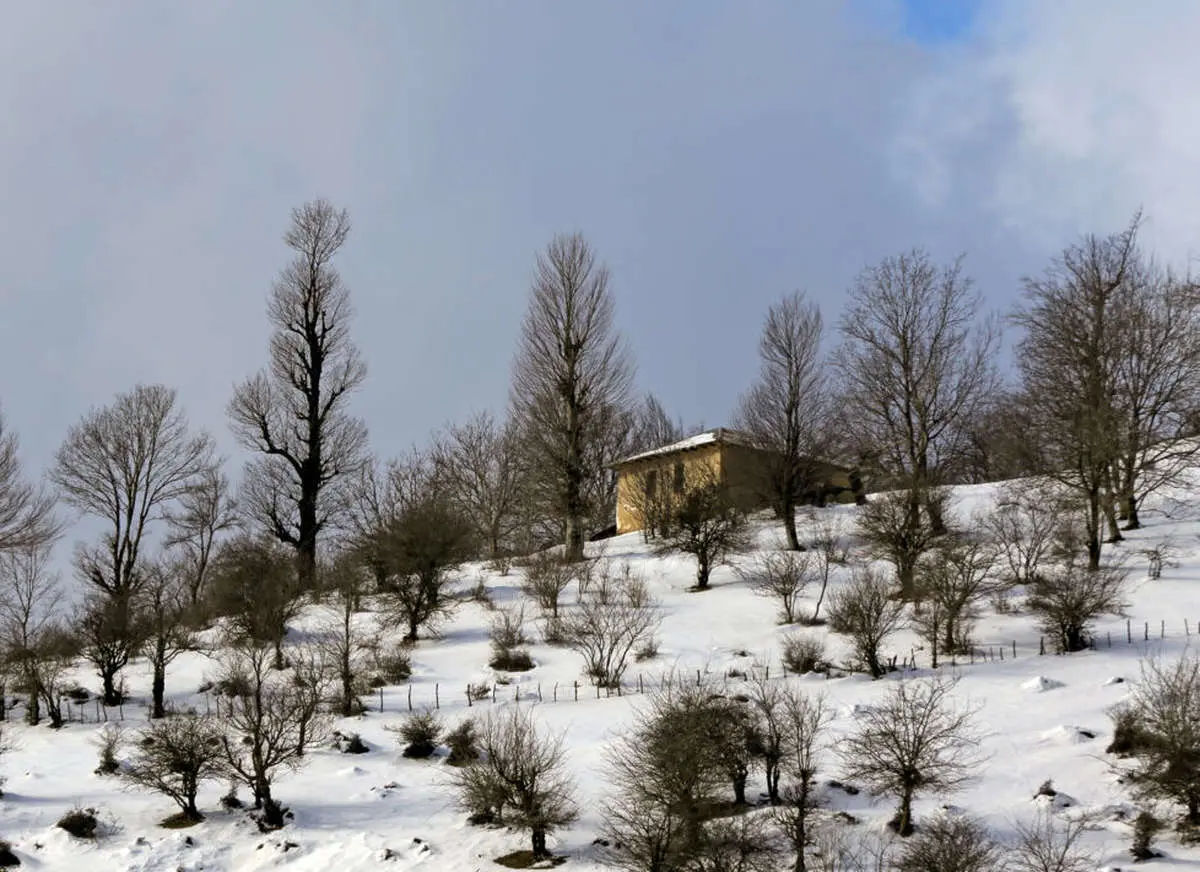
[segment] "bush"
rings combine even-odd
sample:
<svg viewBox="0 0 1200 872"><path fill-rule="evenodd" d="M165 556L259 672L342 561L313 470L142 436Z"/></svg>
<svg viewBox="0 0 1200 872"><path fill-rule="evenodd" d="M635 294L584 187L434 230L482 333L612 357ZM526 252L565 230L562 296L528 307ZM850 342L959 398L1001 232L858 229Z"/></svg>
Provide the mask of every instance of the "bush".
<svg viewBox="0 0 1200 872"><path fill-rule="evenodd" d="M1135 819L1133 826L1133 838L1130 852L1135 861L1142 861L1159 857L1162 855L1152 848L1153 841L1163 827L1163 822L1147 810L1141 810Z"/></svg>
<svg viewBox="0 0 1200 872"><path fill-rule="evenodd" d="M69 833L73 837L85 839L92 839L96 837L98 825L97 812L95 808L84 808L76 807L69 811L57 822L57 826Z"/></svg>
<svg viewBox="0 0 1200 872"><path fill-rule="evenodd" d="M376 653L375 659L376 677L383 680L384 684L376 686L396 685L406 682L412 675L411 656L408 646L400 645L395 645L385 651Z"/></svg>
<svg viewBox="0 0 1200 872"><path fill-rule="evenodd" d="M484 682L469 685L468 690L468 695L472 701L477 701L486 700L491 694L491 686Z"/></svg>
<svg viewBox="0 0 1200 872"><path fill-rule="evenodd" d="M535 667L528 650L522 649L504 649L494 648L492 657L488 664L494 669L505 671L527 671Z"/></svg>
<svg viewBox="0 0 1200 872"><path fill-rule="evenodd" d="M1141 726L1138 710L1126 704L1118 704L1108 711L1113 724L1113 737L1105 752L1123 757L1135 756L1145 747L1147 739Z"/></svg>
<svg viewBox="0 0 1200 872"><path fill-rule="evenodd" d="M343 736L340 745L341 753L348 754L359 754L368 753L370 749L358 733L352 733L347 736Z"/></svg>
<svg viewBox="0 0 1200 872"><path fill-rule="evenodd" d="M819 637L796 633L791 635L785 639L783 649L782 660L788 671L795 674L803 674L811 672L823 672L828 670L828 665L825 660L825 650L824 641Z"/></svg>
<svg viewBox="0 0 1200 872"><path fill-rule="evenodd" d="M450 752L446 760L448 764L457 766L468 764L479 758L477 725L474 719L467 718L445 736L445 742Z"/></svg>
<svg viewBox="0 0 1200 872"><path fill-rule="evenodd" d="M659 652L659 640L655 637L651 636L644 641L634 652L635 660L641 662L655 658Z"/></svg>
<svg viewBox="0 0 1200 872"><path fill-rule="evenodd" d="M13 852L11 843L5 840L0 840L0 868L6 869L19 866L21 863L20 859Z"/></svg>
<svg viewBox="0 0 1200 872"><path fill-rule="evenodd" d="M124 729L119 723L109 723L102 728L97 735L95 743L99 749L99 764L94 773L102 776L116 773L121 768L116 756L124 741Z"/></svg>
<svg viewBox="0 0 1200 872"><path fill-rule="evenodd" d="M401 739L407 744L402 753L404 757L420 759L430 757L436 749L442 730L441 722L436 713L429 709L422 712L410 714L398 731Z"/></svg>

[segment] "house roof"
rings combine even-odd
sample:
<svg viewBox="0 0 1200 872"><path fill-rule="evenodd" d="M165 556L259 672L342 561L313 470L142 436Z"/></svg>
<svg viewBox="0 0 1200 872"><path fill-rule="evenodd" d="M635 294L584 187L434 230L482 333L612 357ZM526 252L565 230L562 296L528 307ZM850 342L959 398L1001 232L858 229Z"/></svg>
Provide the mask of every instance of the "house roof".
<svg viewBox="0 0 1200 872"><path fill-rule="evenodd" d="M748 434L727 428L716 428L670 444L636 454L617 461L610 466L615 469L652 458L687 451L707 445L723 443L754 447L753 441Z"/></svg>

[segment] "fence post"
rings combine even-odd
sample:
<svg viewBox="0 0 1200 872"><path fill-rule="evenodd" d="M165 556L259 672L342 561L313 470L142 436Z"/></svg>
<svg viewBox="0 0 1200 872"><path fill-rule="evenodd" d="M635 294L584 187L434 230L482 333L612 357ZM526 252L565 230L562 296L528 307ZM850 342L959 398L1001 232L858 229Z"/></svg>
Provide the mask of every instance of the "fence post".
<svg viewBox="0 0 1200 872"><path fill-rule="evenodd" d="M382 714L384 710L384 697L383 688L382 685L379 689L380 707L379 709Z"/></svg>
<svg viewBox="0 0 1200 872"><path fill-rule="evenodd" d="M473 704L470 684L468 683L466 690L466 695L469 709Z"/></svg>
<svg viewBox="0 0 1200 872"><path fill-rule="evenodd" d="M539 681L537 688L538 701L541 702L543 701L541 685L541 682Z"/></svg>
<svg viewBox="0 0 1200 872"><path fill-rule="evenodd" d="M1015 660L1017 655L1016 646L1016 642L1015 638L1012 642L1012 656Z"/></svg>
<svg viewBox="0 0 1200 872"><path fill-rule="evenodd" d="M1149 637L1148 622L1147 620L1144 624L1144 641L1148 641Z"/></svg>
<svg viewBox="0 0 1200 872"><path fill-rule="evenodd" d="M1160 639L1165 638L1165 619L1160 622Z"/></svg>
<svg viewBox="0 0 1200 872"><path fill-rule="evenodd" d="M440 710L440 700L439 683L435 683L435 710Z"/></svg>
<svg viewBox="0 0 1200 872"><path fill-rule="evenodd" d="M701 683L701 670L697 667L696 674L697 678L696 683L697 687L699 687Z"/></svg>
<svg viewBox="0 0 1200 872"><path fill-rule="evenodd" d="M574 701L578 701L578 694L579 684L577 680L573 681L574 693Z"/></svg>
<svg viewBox="0 0 1200 872"><path fill-rule="evenodd" d="M1190 636L1190 632L1188 619L1184 618L1185 632L1185 636Z"/></svg>
<svg viewBox="0 0 1200 872"><path fill-rule="evenodd" d="M410 681L408 685L407 697L408 711L411 712L412 710L412 685Z"/></svg>
<svg viewBox="0 0 1200 872"><path fill-rule="evenodd" d="M1127 644L1132 644L1131 627L1131 620L1127 619L1126 623L1127 637Z"/></svg>
<svg viewBox="0 0 1200 872"><path fill-rule="evenodd" d="M553 697L552 701L556 702L557 700L557 690L558 684L556 681L553 690Z"/></svg>
<svg viewBox="0 0 1200 872"><path fill-rule="evenodd" d="M643 678L641 672L638 675L638 682L639 694L644 694L643 682Z"/></svg>
<svg viewBox="0 0 1200 872"><path fill-rule="evenodd" d="M1000 661L1004 662L1005 658L1004 653L1004 647L1000 645L998 649L999 653Z"/></svg>
<svg viewBox="0 0 1200 872"><path fill-rule="evenodd" d="M770 680L770 667L769 662L765 666L765 680Z"/></svg>
<svg viewBox="0 0 1200 872"><path fill-rule="evenodd" d="M1039 636L1039 655L1044 657L1045 653L1044 636Z"/></svg>
<svg viewBox="0 0 1200 872"><path fill-rule="evenodd" d="M519 703L520 700L519 695L519 687L520 687L519 683L514 683L514 702Z"/></svg>
<svg viewBox="0 0 1200 872"><path fill-rule="evenodd" d="M491 696L491 700L493 704L496 702L496 684L497 683L493 682L491 690L492 690Z"/></svg>
<svg viewBox="0 0 1200 872"><path fill-rule="evenodd" d="M1111 631L1107 631L1107 647L1111 649L1112 646Z"/></svg>

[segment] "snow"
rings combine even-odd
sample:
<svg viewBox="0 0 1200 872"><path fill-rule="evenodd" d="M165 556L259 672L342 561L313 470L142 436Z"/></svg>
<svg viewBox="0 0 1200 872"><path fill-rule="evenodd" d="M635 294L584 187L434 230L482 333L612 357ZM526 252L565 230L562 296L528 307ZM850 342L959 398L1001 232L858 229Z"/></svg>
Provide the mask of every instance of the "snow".
<svg viewBox="0 0 1200 872"><path fill-rule="evenodd" d="M706 431L667 445L652 449L621 459L614 465L619 466L653 457L675 453L719 442L728 442L736 444L750 444L749 437L737 431L724 428L719 428L712 430Z"/></svg>
<svg viewBox="0 0 1200 872"><path fill-rule="evenodd" d="M7 781L0 805L0 832L29 869L198 870L455 870L498 869L493 858L528 846L525 834L470 826L455 807L442 754L429 760L403 759L393 731L411 702L416 709L438 700L446 724L490 710L491 700L467 707L466 686L496 677L487 666L489 612L478 603L462 605L438 637L417 645L411 686L389 687L367 699L370 712L335 724L342 733L359 733L371 749L366 755L345 756L331 746L315 750L304 768L279 779L275 794L296 816L284 830L264 836L242 812L224 812L218 802L227 785L208 784L199 799L207 820L187 830L166 830L158 823L176 810L165 797L127 791L111 778L96 776L96 705L71 706L75 721L59 731L19 724L20 709L10 713L9 734L18 746L0 759ZM1103 750L1112 736L1108 708L1127 698L1146 654L1178 655L1200 620L1200 524L1189 493L1166 497L1146 512L1146 527L1115 548L1130 555L1129 623L1115 616L1098 624L1099 649L1066 656L1039 655L1040 632L1029 614L984 612L975 634L984 656L942 666L962 676L956 692L978 707L988 765L979 780L954 797L924 797L916 805L918 820L948 803L982 817L999 839L1012 839L1015 821L1027 820L1045 803L1058 815L1096 815L1087 838L1105 868L1126 868L1133 806ZM682 557L655 557L636 533L602 543L607 558L629 561L646 579L664 611L658 658L630 666L623 695L598 694L585 680L576 653L538 643L530 646L537 668L499 687L496 705L533 704L547 730L564 733L583 811L577 825L551 837L550 848L569 858L566 868L594 872L605 867L596 840L605 789L604 748L627 725L642 700L638 680L648 692L669 669L707 672L737 688L729 669L770 668L773 679L799 682L806 692L825 692L835 713L829 739L832 748L896 679L781 677L779 650L790 629L775 624L775 603L754 595L728 566L714 572L710 591L693 594L694 566ZM168 671L168 688L173 704L205 710L207 701L196 689L213 673L213 662L200 653L183 656ZM891 801L824 786L828 810L848 812L874 829L892 814ZM101 809L105 832L95 841L79 841L53 826L73 806ZM1200 867L1200 846L1181 846L1167 830L1157 844L1167 857L1138 865L1143 870ZM465 588L482 576L497 604L519 597L519 569L505 578L473 565L462 573ZM1175 564L1151 582L1140 550L1167 537L1180 544ZM996 499L996 485L957 488L956 513L964 520ZM889 642L890 653L917 660L917 674L928 674L928 652L906 631ZM149 694L149 672L137 662L126 675L135 698ZM314 607L291 629L294 640L315 634L323 615ZM122 712L131 735L145 721L146 709L135 700ZM757 541L766 548L779 541L781 531L763 519ZM836 757L829 751L820 782L840 779ZM843 639L829 636L830 653L840 661L849 652ZM1052 779L1057 797L1034 797L1045 781ZM81 667L76 677L94 692L98 681ZM827 508L853 518L855 506ZM842 584L847 570L839 567L832 584Z"/></svg>

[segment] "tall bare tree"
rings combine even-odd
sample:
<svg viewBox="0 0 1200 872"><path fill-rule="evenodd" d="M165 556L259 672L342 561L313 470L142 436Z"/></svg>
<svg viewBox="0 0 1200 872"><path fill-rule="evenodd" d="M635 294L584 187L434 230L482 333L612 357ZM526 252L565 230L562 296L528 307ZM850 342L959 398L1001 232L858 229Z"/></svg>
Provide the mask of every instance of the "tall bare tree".
<svg viewBox="0 0 1200 872"><path fill-rule="evenodd" d="M118 396L111 405L89 411L70 431L58 452L50 475L69 505L100 520L106 527L99 544L78 547L75 558L77 574L109 602L91 609L94 626L101 631L107 653L98 665L106 704L120 702L114 680L133 650L119 650L124 644L132 645L132 598L145 577L143 543L152 526L189 494L214 464L213 442L208 433L191 431L173 390L160 385L140 385Z"/></svg>
<svg viewBox="0 0 1200 872"><path fill-rule="evenodd" d="M175 552L178 558L176 568L184 573L188 597L193 606L202 598L216 548L222 535L234 529L239 521L230 492L228 479L216 464L199 475L193 489L181 495L176 507L167 512L168 535L164 545Z"/></svg>
<svg viewBox="0 0 1200 872"><path fill-rule="evenodd" d="M1147 494L1179 482L1182 474L1191 467L1200 448L1200 440L1181 438L1194 435L1191 415L1200 405L1200 286L1189 275L1181 277L1151 261L1143 261L1133 270L1128 315L1119 326L1122 339L1115 372L1117 431L1117 448L1113 472L1115 493L1127 530L1140 528L1139 508Z"/></svg>
<svg viewBox="0 0 1200 872"><path fill-rule="evenodd" d="M485 546L489 557L498 558L513 546L513 539L519 523L518 502L522 495L523 478L518 455L518 441L515 429L486 411L472 417L464 424L451 427L438 441L434 455L439 477L445 484L449 497L474 528L476 540Z"/></svg>
<svg viewBox="0 0 1200 872"><path fill-rule="evenodd" d="M19 456L19 443L15 433L6 428L2 413L0 415L0 552L40 547L54 541L61 532L61 524L55 516L55 496L26 479Z"/></svg>
<svg viewBox="0 0 1200 872"><path fill-rule="evenodd" d="M764 488L783 520L789 550L803 550L796 531L796 508L803 496L816 482L824 447L823 440L829 409L824 370L820 355L822 320L819 308L798 291L768 309L759 344L760 372L757 380L741 400L735 420L738 427L749 434L755 445L765 451L768 458Z"/></svg>
<svg viewBox="0 0 1200 872"><path fill-rule="evenodd" d="M40 719L40 700L43 682L41 666L44 642L55 630L55 618L63 598L58 576L51 568L51 549L42 545L0 552L0 648L3 654L3 676L14 676L28 688L27 721L36 726ZM0 678L0 706L6 689Z"/></svg>
<svg viewBox="0 0 1200 872"><path fill-rule="evenodd" d="M296 208L284 240L295 255L276 280L269 297L268 317L273 329L269 345L269 367L238 387L228 407L233 433L244 447L261 455L247 467L242 490L243 511L265 526L273 536L295 549L300 580L307 589L314 583L319 536L346 508L351 484L365 459L366 426L346 410L352 393L365 379L366 367L348 333L352 312L348 291L332 263L351 230L348 214L321 199Z"/></svg>
<svg viewBox="0 0 1200 872"><path fill-rule="evenodd" d="M537 484L563 528L566 558L574 562L583 558L584 524L588 516L587 481L596 471L588 468L589 451L612 425L613 412L627 407L633 370L630 353L614 328L614 305L607 268L596 263L593 251L580 234L556 236L539 257L514 367L511 395L512 414L531 456L532 468L540 473Z"/></svg>
<svg viewBox="0 0 1200 872"><path fill-rule="evenodd" d="M139 616L144 626L144 653L152 668L151 718L156 719L166 717L165 693L167 668L181 653L197 648L197 640L189 624L190 594L190 574L187 565L162 559L147 567L146 580L139 590L138 603Z"/></svg>
<svg viewBox="0 0 1200 872"><path fill-rule="evenodd" d="M1046 474L1076 493L1083 503L1089 567L1099 570L1106 509L1112 502L1112 469L1119 454L1118 369L1122 351L1124 324L1132 317L1133 288L1140 261L1137 238L1141 218L1139 213L1123 231L1103 238L1091 234L1068 246L1040 276L1024 279L1026 301L1013 317L1025 334L1017 348L1017 363L1022 382L1023 398L1046 454Z"/></svg>
<svg viewBox="0 0 1200 872"><path fill-rule="evenodd" d="M847 422L895 485L908 491L911 524L915 526L927 494L962 452L965 429L997 384L994 360L1000 333L996 321L981 318L981 299L962 269L962 258L939 267L925 250L915 249L886 259L862 272L850 292L850 301L839 326L844 340L834 355L845 393ZM940 532L942 521L936 506L928 506L932 528Z"/></svg>

